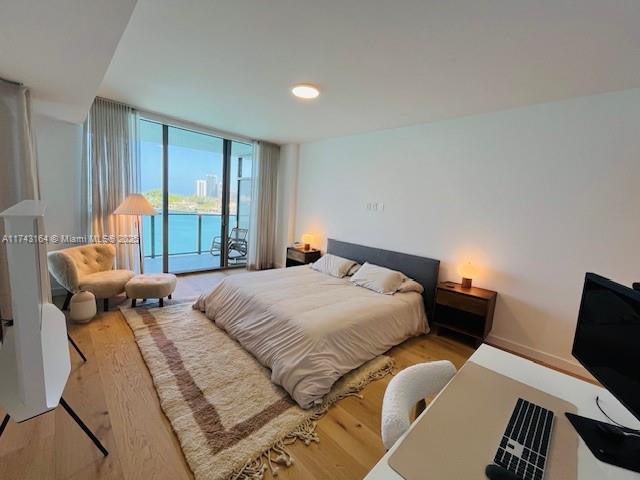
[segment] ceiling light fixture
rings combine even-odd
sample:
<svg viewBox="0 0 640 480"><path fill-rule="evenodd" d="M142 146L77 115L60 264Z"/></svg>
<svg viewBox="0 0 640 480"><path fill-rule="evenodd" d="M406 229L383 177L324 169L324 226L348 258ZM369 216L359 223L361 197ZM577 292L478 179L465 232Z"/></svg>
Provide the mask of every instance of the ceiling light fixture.
<svg viewBox="0 0 640 480"><path fill-rule="evenodd" d="M292 87L291 91L293 95L299 98L306 99L313 99L318 97L320 93L318 88L316 86L309 84L297 84Z"/></svg>

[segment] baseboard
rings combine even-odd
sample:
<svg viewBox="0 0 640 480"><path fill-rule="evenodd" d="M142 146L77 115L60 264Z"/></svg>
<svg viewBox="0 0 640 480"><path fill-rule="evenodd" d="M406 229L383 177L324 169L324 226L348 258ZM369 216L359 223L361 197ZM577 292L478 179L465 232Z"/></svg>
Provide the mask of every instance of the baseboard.
<svg viewBox="0 0 640 480"><path fill-rule="evenodd" d="M594 383L595 379L580 365L567 359L532 348L505 338L490 334L486 339L486 343L501 349L517 354L535 362L575 376L590 382Z"/></svg>

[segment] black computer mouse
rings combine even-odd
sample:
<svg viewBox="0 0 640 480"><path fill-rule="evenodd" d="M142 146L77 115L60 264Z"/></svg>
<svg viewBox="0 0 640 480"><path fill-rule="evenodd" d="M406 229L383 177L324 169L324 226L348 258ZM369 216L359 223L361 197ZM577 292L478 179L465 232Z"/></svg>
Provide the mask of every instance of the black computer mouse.
<svg viewBox="0 0 640 480"><path fill-rule="evenodd" d="M485 470L486 477L490 480L521 480L517 475L502 467L498 465L492 464L488 464Z"/></svg>

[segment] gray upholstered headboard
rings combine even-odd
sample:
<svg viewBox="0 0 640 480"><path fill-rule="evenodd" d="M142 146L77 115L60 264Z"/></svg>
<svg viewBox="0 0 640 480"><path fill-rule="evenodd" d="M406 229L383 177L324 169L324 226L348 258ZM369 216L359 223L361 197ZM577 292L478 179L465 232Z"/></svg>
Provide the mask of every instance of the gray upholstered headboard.
<svg viewBox="0 0 640 480"><path fill-rule="evenodd" d="M424 289L423 295L426 311L430 321L433 317L433 313L435 302L436 287L438 282L439 267L440 261L429 258L386 250L344 242L329 238L326 252L339 256L350 259L362 264L366 261L373 264L399 271L421 284Z"/></svg>

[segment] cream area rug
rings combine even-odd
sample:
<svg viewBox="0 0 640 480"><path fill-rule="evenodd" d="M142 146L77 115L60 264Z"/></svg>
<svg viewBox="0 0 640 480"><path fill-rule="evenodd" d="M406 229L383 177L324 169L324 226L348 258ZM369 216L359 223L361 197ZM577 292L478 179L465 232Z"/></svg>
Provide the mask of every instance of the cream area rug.
<svg viewBox="0 0 640 480"><path fill-rule="evenodd" d="M284 390L270 381L270 371L259 364L255 358L209 320L202 313L192 309L190 302L158 308L121 309L134 334L135 338L153 379L162 408L176 433L187 461L197 480L234 479L261 479L268 467L276 474L278 466L290 466L293 460L286 447L297 440L308 443L320 441L315 431L315 422L324 415L331 404L347 396L357 394L365 385L390 373L394 361L385 355L376 358L341 378L326 397L322 405L308 410L301 410Z"/></svg>

